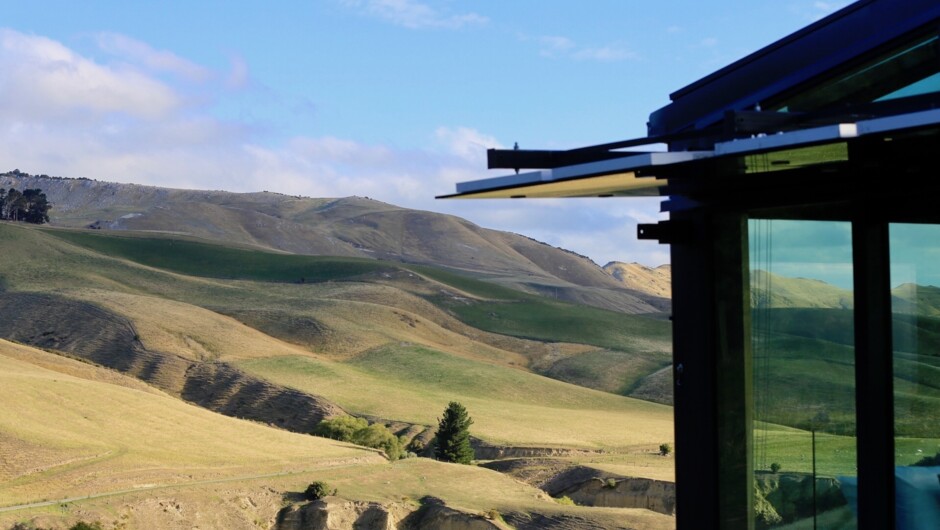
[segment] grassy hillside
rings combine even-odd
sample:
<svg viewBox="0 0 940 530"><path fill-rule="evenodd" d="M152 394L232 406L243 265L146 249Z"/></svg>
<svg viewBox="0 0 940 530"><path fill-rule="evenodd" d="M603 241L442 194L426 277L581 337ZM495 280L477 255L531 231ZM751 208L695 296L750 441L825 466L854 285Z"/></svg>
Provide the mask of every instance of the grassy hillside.
<svg viewBox="0 0 940 530"><path fill-rule="evenodd" d="M819 280L803 278L791 278L761 270L752 270L750 277L752 306L779 308L840 308L847 309L853 307L853 299L852 292L826 283Z"/></svg>
<svg viewBox="0 0 940 530"><path fill-rule="evenodd" d="M668 441L671 437L671 409L550 380L523 369L543 359L573 359L593 351L592 347L524 340L480 331L456 319L437 298L444 289L467 304L490 303L476 295L511 295L522 303L544 304L549 309L557 307L563 321L578 310L468 279L437 271L438 280L453 279L453 286L404 269L336 281L304 284L191 276L134 263L126 253L111 257L94 248L117 249L132 247L128 242L159 247L161 238L123 238L115 242L97 234L60 237L59 233L2 224L0 240L9 250L0 260L10 264L33 261L31 268L9 267L4 276L10 291L45 291L95 304L128 318L144 347L203 362L227 362L277 383L321 395L355 412L432 426L448 401L463 400L477 420L476 434L493 441L525 445L564 445L593 448ZM256 320L293 322L282 341L255 328ZM239 258L256 254L228 249L224 255L249 269ZM584 342L618 340L612 335L584 336ZM527 335L550 333L533 320ZM296 328L303 328L310 342L294 341ZM284 256L268 252L263 258L271 263ZM207 244L198 250L203 256L217 249ZM93 242L77 247L72 241ZM185 262L185 254L171 259ZM612 333L626 333L612 325Z"/></svg>
<svg viewBox="0 0 940 530"><path fill-rule="evenodd" d="M424 211L411 210L361 197L333 199L312 198L269 193L233 193L218 191L172 189L80 179L44 178L18 173L0 174L0 182L4 187L41 188L55 205L50 218L54 226L77 228L93 227L105 232L135 231L181 235L236 246L249 247L304 255L339 256L438 266L474 273L519 289L537 291L547 286L564 299L629 313L650 313L663 310L669 301L641 290L622 289L620 284L588 258L515 234L486 229L460 218Z"/></svg>
<svg viewBox="0 0 940 530"><path fill-rule="evenodd" d="M908 283L899 286L892 290L894 310L903 313L908 313L937 318L940 317L940 287L917 285Z"/></svg>
<svg viewBox="0 0 940 530"><path fill-rule="evenodd" d="M413 295L422 297L473 328L532 340L585 344L626 353L629 358L641 357L645 360L626 373L616 365L624 356L565 356L564 367L535 363L543 373L613 392L629 392L639 381L669 363L670 324L665 321L546 299L437 268L360 259L301 256L249 250L161 237L117 237L85 232L53 230L49 234L93 251L190 276L288 283L336 281L362 281L391 283ZM316 348L333 348L322 335L323 320L331 317L296 316L296 311L310 303L292 304L294 316L285 314L282 307L263 313L256 308L236 308L219 302L213 306L268 333ZM411 272L439 285L435 287L424 283L394 281L403 272ZM622 377L593 379L583 375L606 370L601 365L606 358L609 370L622 373ZM378 302L426 315L430 309L403 306L401 301L387 297ZM381 342L360 341L360 350L378 346ZM409 340L399 334L385 337L390 340ZM288 330L280 324L286 321L294 321ZM333 316L341 309L331 306ZM303 333L312 326L313 335ZM374 291L368 302L375 302ZM348 292L338 296L350 298Z"/></svg>
<svg viewBox="0 0 940 530"><path fill-rule="evenodd" d="M829 419L820 429L833 433L851 434L854 430L854 357L853 314L849 309L773 309L761 317L770 323L771 331L755 352L755 368L757 381L765 389L763 405L758 403L764 420L780 424L808 428L813 418L820 414ZM919 437L936 435L936 426L940 421L940 337L940 319L896 315L893 332L896 352L894 359L894 384L898 417L896 429L899 436Z"/></svg>
<svg viewBox="0 0 940 530"><path fill-rule="evenodd" d="M301 435L219 415L185 403L105 370L0 340L0 440L0 452L0 506L38 500L80 496L108 490L130 489L145 484L173 484L206 479L319 468L341 463L382 461L378 454L348 445Z"/></svg>
<svg viewBox="0 0 940 530"><path fill-rule="evenodd" d="M656 267L648 267L638 263L624 263L615 261L604 265L604 269L627 288L644 292L651 295L666 298L671 298L671 266L667 264Z"/></svg>
<svg viewBox="0 0 940 530"><path fill-rule="evenodd" d="M429 494L467 512L536 513L585 521L608 528L628 527L649 530L670 528L671 518L639 510L591 509L558 505L539 490L483 468L444 464L424 459L388 463L372 451L325 439L285 432L262 425L220 416L178 401L135 380L112 371L0 340L0 477L0 528L27 521L41 527L68 527L80 520L131 529L193 527L244 529L271 527L278 511L314 480L325 480L345 498L400 505L412 511ZM6 508L27 503L41 504L12 510ZM42 506L42 500L60 501Z"/></svg>
<svg viewBox="0 0 940 530"><path fill-rule="evenodd" d="M671 438L672 418L669 407L616 396L579 387L524 372L467 360L441 352L406 344L386 346L363 354L344 364L333 364L305 356L277 357L241 361L237 364L247 371L300 389L315 390L329 397L351 412L434 426L448 401L456 399L465 405L474 419L473 434L493 443L519 445L588 448L626 448Z"/></svg>
<svg viewBox="0 0 940 530"><path fill-rule="evenodd" d="M481 301L468 304L451 306L451 310L465 322L480 329L526 338L564 342L575 342L628 351L642 351L664 353L671 338L670 325L665 321L630 315L625 315L594 308L574 305L542 299L524 299L520 300Z"/></svg>
<svg viewBox="0 0 940 530"><path fill-rule="evenodd" d="M481 299L470 304L450 304L450 308L467 323L481 329L536 339L593 344L602 347L623 348L639 335L660 341L669 340L669 324L663 321L549 300L433 267L404 265L364 259L293 255L242 249L163 237L124 237L85 232L54 230L50 234L94 251L182 274L214 278L296 283L354 279L363 275L405 269L414 271L453 288ZM445 296L428 297L434 302L444 302Z"/></svg>
<svg viewBox="0 0 940 530"><path fill-rule="evenodd" d="M51 234L81 246L109 256L121 257L142 264L192 276L300 283L305 281L318 282L353 278L363 274L392 269L391 265L378 261L361 258L306 256L249 250L163 237L136 237L106 236L86 232L54 230Z"/></svg>
<svg viewBox="0 0 940 530"><path fill-rule="evenodd" d="M754 311L752 321L760 331L755 335L754 368L757 419L761 420L755 433L756 453L766 466L775 461L787 471L810 472L812 450L810 428L817 429L818 471L824 475L853 475L855 471L855 422L854 317L851 292L815 280L782 277L755 270L752 276L752 302L764 307ZM895 315L893 319L896 452L898 463L910 464L940 448L936 427L940 422L940 323L934 312L936 288L907 285L893 291Z"/></svg>

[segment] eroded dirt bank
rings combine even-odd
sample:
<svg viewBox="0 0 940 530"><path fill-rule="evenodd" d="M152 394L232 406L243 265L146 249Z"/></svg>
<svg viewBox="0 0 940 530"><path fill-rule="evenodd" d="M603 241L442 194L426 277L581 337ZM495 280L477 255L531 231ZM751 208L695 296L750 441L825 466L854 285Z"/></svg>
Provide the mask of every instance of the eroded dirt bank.
<svg viewBox="0 0 940 530"><path fill-rule="evenodd" d="M54 295L8 292L0 294L0 337L36 347L62 352L121 372L145 381L170 394L222 414L273 424L291 431L309 433L323 418L346 414L339 406L322 397L279 386L244 373L228 364L220 362L202 362L167 353L148 350L138 340L134 327L127 319L92 304Z"/></svg>
<svg viewBox="0 0 940 530"><path fill-rule="evenodd" d="M398 503L359 502L346 500L338 497L327 497L305 504L296 504L285 508L279 513L273 530L478 530L509 530L508 526L496 519L490 519L482 515L465 512L448 507L443 501L433 498L424 498L420 506Z"/></svg>
<svg viewBox="0 0 940 530"><path fill-rule="evenodd" d="M553 497L568 497L577 504L587 506L625 508L641 508L668 515L675 515L675 484L671 482L646 478L628 477L581 465L576 465L563 460L548 458L518 458L489 462L482 466L510 475L521 481L539 488Z"/></svg>

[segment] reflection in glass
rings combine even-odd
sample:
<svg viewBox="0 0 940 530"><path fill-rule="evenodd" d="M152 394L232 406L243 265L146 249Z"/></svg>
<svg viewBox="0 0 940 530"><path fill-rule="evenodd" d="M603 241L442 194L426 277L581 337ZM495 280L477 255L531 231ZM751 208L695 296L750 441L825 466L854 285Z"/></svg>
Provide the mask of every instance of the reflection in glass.
<svg viewBox="0 0 940 530"><path fill-rule="evenodd" d="M926 35L887 51L848 71L814 85L807 90L794 94L786 95L779 101L767 101L766 108L784 112L808 112L838 106L844 106L897 99L936 92L940 89L940 79L937 75L940 68L940 40L934 31Z"/></svg>
<svg viewBox="0 0 940 530"><path fill-rule="evenodd" d="M896 499L897 529L940 529L940 286L940 225L893 224L890 228L891 276L893 324L892 328L893 344L895 432Z"/></svg>
<svg viewBox="0 0 940 530"><path fill-rule="evenodd" d="M851 233L849 223L775 220L750 220L749 231L751 288L754 421L753 451L755 502L753 513L755 528L851 529L857 527L855 500L856 469L854 340Z"/></svg>

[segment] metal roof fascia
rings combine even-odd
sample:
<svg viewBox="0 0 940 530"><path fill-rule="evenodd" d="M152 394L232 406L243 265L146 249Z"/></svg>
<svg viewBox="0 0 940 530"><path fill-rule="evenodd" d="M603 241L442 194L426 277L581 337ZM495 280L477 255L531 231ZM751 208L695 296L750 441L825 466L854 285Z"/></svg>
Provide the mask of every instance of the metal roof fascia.
<svg viewBox="0 0 940 530"><path fill-rule="evenodd" d="M880 134L940 124L940 108L925 111L859 121L855 123L846 123L737 140L715 144L715 156L752 153L816 143L846 139L872 134Z"/></svg>
<svg viewBox="0 0 940 530"><path fill-rule="evenodd" d="M471 181L460 182L456 184L456 192L459 194L484 191L529 185L552 181L552 169L501 176Z"/></svg>
<svg viewBox="0 0 940 530"><path fill-rule="evenodd" d="M856 124L859 135L876 134L933 125L940 125L940 109L934 109L925 111L898 115L861 121Z"/></svg>
<svg viewBox="0 0 940 530"><path fill-rule="evenodd" d="M687 151L683 152L666 152L646 153L625 157L557 168L456 183L456 194L463 194L534 185L631 171L696 160L713 156L713 151Z"/></svg>
<svg viewBox="0 0 940 530"><path fill-rule="evenodd" d="M796 131L736 140L715 144L715 156L755 152L782 148L814 143L858 137L857 125L853 123L839 124Z"/></svg>
<svg viewBox="0 0 940 530"><path fill-rule="evenodd" d="M630 157L607 160L556 168L553 175L553 180L578 178L619 172L632 171L645 168L667 165L695 160L712 156L712 151L679 151L675 152L664 152L646 153Z"/></svg>

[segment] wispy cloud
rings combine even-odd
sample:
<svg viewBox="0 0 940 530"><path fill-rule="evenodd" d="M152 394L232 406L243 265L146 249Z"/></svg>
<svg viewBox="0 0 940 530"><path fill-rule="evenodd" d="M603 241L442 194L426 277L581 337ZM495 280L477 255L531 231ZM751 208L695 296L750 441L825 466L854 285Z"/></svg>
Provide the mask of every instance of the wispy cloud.
<svg viewBox="0 0 940 530"><path fill-rule="evenodd" d="M438 28L451 29L486 24L490 19L474 12L453 14L416 0L341 0L342 4L361 13L379 18L396 25L411 29Z"/></svg>
<svg viewBox="0 0 940 530"><path fill-rule="evenodd" d="M802 3L795 6L795 10L808 20L817 20L850 4L854 0L833 0L827 1L817 0L810 3Z"/></svg>
<svg viewBox="0 0 940 530"><path fill-rule="evenodd" d="M230 70L225 79L225 85L231 89L238 89L246 87L250 81L250 77L248 65L244 58L239 55L232 55L230 58Z"/></svg>
<svg viewBox="0 0 940 530"><path fill-rule="evenodd" d="M835 2L818 1L814 2L813 7L817 10L825 12L832 12L848 5L852 1L848 0L843 1L833 1Z"/></svg>
<svg viewBox="0 0 940 530"><path fill-rule="evenodd" d="M447 127L439 127L435 132L436 138L447 147L448 152L470 162L479 162L485 159L487 149L494 148L503 148L502 144L494 137L480 132L472 128L464 127L451 128Z"/></svg>
<svg viewBox="0 0 940 530"><path fill-rule="evenodd" d="M367 143L330 135L298 135L285 139L272 139L259 133L250 122L220 119L212 114L213 101L197 99L182 106L186 86L158 79L159 72L102 65L51 39L0 30L0 70L6 74L0 92L0 169L18 168L28 172L191 189L221 189L238 192L266 190L317 197L363 195L402 206L454 214L484 226L516 232L587 255L600 262L617 259L657 265L669 259L659 245L634 241L635 224L649 220L656 205L644 208L636 201L515 201L435 201L433 196L453 192L455 182L485 178L485 148L504 146L495 136L466 125L450 124L428 132L428 147L408 150L380 143ZM232 72L248 71L249 65L242 60L233 61Z"/></svg>
<svg viewBox="0 0 940 530"><path fill-rule="evenodd" d="M637 59L640 55L626 47L616 44L594 47L580 45L570 38L563 36L551 35L553 36L541 36L534 39L524 36L519 37L522 41L535 40L539 45L539 54L544 57L551 58L563 57L578 60L609 62Z"/></svg>
<svg viewBox="0 0 940 530"><path fill-rule="evenodd" d="M142 65L152 71L165 72L181 76L191 81L201 82L208 80L211 74L209 69L205 68L165 50L156 50L147 44L137 40L121 34L105 32L96 35L95 40L99 48L105 52L136 64Z"/></svg>
<svg viewBox="0 0 940 530"><path fill-rule="evenodd" d="M708 37L703 39L699 42L699 46L708 48L717 46L719 42L718 38L712 37Z"/></svg>
<svg viewBox="0 0 940 530"><path fill-rule="evenodd" d="M581 60L588 60L606 62L611 62L634 59L639 57L637 53L622 47L607 46L596 48L582 48L571 54L573 58Z"/></svg>

